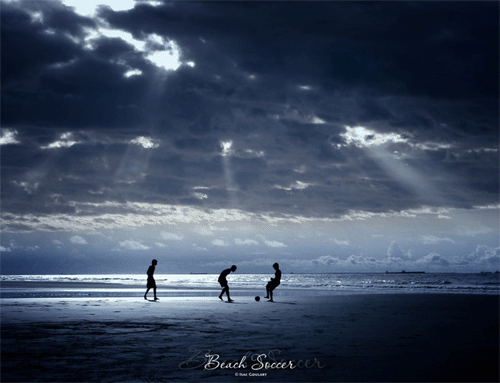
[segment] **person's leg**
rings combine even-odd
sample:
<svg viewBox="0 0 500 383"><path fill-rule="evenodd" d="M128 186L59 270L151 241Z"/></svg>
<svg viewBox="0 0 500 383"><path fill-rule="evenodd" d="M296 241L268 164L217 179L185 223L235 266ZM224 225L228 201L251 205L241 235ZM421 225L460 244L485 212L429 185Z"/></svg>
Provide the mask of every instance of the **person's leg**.
<svg viewBox="0 0 500 383"><path fill-rule="evenodd" d="M266 286L266 296L263 298L268 299L269 297L269 282Z"/></svg>
<svg viewBox="0 0 500 383"><path fill-rule="evenodd" d="M223 299L222 297L226 291L227 287L225 285L222 289L221 294L220 292L219 299L223 300L221 299Z"/></svg>
<svg viewBox="0 0 500 383"><path fill-rule="evenodd" d="M150 289L151 288L147 288L146 292L144 296L144 299L147 299L147 295Z"/></svg>
<svg viewBox="0 0 500 383"><path fill-rule="evenodd" d="M228 302L232 302L233 301L230 297L229 288L227 285L226 289L226 293L228 298Z"/></svg>
<svg viewBox="0 0 500 383"><path fill-rule="evenodd" d="M268 286L268 298L269 296L271 303L273 300L273 293L274 289L278 286L274 283L269 283Z"/></svg>
<svg viewBox="0 0 500 383"><path fill-rule="evenodd" d="M157 298L156 291L156 284L153 288L154 294L154 300L160 300Z"/></svg>

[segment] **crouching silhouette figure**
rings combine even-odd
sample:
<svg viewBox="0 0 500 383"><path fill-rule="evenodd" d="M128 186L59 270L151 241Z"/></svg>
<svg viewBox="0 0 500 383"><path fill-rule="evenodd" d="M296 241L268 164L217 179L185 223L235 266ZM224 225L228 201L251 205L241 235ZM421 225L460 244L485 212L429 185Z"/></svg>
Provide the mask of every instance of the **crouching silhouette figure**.
<svg viewBox="0 0 500 383"><path fill-rule="evenodd" d="M233 301L230 297L228 282L227 282L226 278L230 273L231 272L235 272L237 268L235 265L232 265L231 268L230 268L223 270L219 276L218 281L220 284L222 288L222 290L219 296L219 299L223 300L222 297L225 292L228 298L228 302L232 302Z"/></svg>
<svg viewBox="0 0 500 383"><path fill-rule="evenodd" d="M268 298L270 302L273 302L273 290L280 284L281 276L281 271L279 268L279 264L274 262L273 267L276 271L275 272L275 277L270 280L267 284L266 287L266 291L267 295L265 297L267 300Z"/></svg>

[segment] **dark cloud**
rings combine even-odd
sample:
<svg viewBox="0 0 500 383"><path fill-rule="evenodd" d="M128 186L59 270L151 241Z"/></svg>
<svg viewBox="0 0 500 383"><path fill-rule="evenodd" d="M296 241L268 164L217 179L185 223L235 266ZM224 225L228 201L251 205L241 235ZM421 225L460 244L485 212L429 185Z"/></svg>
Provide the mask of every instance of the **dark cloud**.
<svg viewBox="0 0 500 383"><path fill-rule="evenodd" d="M318 2L281 4L270 2L241 4L207 3L188 4L176 3L157 8L141 5L130 11L118 13L108 10L101 13L112 25L130 30L136 35L155 32L179 41L186 47L187 58L195 61L217 63L224 73L235 73L227 70L232 65L242 70L268 76L275 86L286 81L310 81L318 85L370 88L387 93L414 94L451 98L486 96L495 97L498 93L498 84L490 80L488 73L493 73L498 66L498 57L490 57L490 51L498 45L498 3L458 3L453 5L438 3L386 3ZM483 70L478 70L478 63L484 64Z"/></svg>
<svg viewBox="0 0 500 383"><path fill-rule="evenodd" d="M77 55L80 50L71 40L68 36L64 35L64 28L59 34L44 33L44 29L39 23L33 22L28 14L12 8L7 4L3 4L1 16L2 27L2 83L3 87L22 87L34 92L36 84L33 83L47 65L70 60Z"/></svg>
<svg viewBox="0 0 500 383"><path fill-rule="evenodd" d="M424 205L464 207L498 203L498 2L174 2L161 5L137 4L134 9L117 13L107 6L99 9L100 20L76 15L71 9L56 2L3 3L2 9L2 127L15 131L20 143L2 146L2 207L4 212L51 211L74 211L69 201L115 201L182 204L208 208L236 206L252 212L335 217L353 210L373 212L399 211ZM148 59L148 49L159 49L170 39L180 46L182 66L165 72ZM364 126L374 132L362 146L346 142L346 127ZM437 190L425 198L408 178L399 176L405 167ZM98 35L97 27L106 23L144 43L143 52L125 37ZM398 136L376 153L367 143L389 134ZM221 142L232 142L231 153L223 158ZM163 37L164 42L150 38L152 34ZM89 30L94 30L94 39L89 41Z"/></svg>

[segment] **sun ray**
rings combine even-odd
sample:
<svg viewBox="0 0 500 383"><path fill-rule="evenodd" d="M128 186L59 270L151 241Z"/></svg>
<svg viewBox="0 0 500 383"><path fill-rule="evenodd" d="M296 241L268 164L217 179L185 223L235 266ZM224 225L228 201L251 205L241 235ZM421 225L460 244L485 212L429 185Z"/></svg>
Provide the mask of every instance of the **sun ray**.
<svg viewBox="0 0 500 383"><path fill-rule="evenodd" d="M232 148L233 143L230 139L229 141L221 141L220 145L222 149L222 161L226 183L226 189L228 193L230 206L232 208L237 208L238 204L236 192L238 191L235 185L231 164L230 159L231 156L234 152Z"/></svg>
<svg viewBox="0 0 500 383"><path fill-rule="evenodd" d="M346 126L346 132L341 135L347 145L354 145L359 148L374 161L392 178L411 192L415 194L421 199L423 203L429 203L444 202L442 195L433 183L419 171L404 161L404 157L396 156L394 152L389 149L389 145L393 144L406 145L412 146L408 139L397 133L381 133L359 126L354 128Z"/></svg>

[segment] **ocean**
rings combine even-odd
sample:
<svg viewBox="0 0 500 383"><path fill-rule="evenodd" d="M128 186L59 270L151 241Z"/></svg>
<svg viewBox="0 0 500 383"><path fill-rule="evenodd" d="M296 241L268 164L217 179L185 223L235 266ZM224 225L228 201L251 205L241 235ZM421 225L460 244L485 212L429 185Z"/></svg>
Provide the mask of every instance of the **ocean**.
<svg viewBox="0 0 500 383"><path fill-rule="evenodd" d="M280 295L326 295L356 293L449 293L496 295L500 294L500 273L416 273L348 273L326 274L284 274L280 285L274 293ZM95 274L91 275L1 275L1 298L40 297L121 296L140 296L144 294L146 282L146 274ZM155 278L158 289L158 296L216 296L220 288L217 274L156 274ZM243 274L233 273L228 278L232 296L245 295L265 295L265 285L273 274Z"/></svg>

